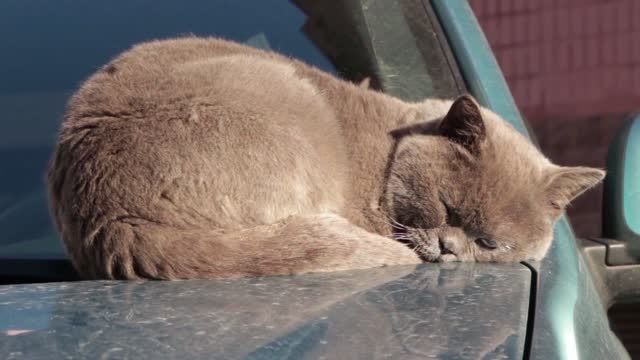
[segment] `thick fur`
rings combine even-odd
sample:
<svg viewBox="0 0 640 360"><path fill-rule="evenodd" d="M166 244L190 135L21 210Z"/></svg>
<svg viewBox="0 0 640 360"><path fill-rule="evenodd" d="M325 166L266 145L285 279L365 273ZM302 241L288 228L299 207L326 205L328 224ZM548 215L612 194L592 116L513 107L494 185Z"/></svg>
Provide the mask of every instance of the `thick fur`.
<svg viewBox="0 0 640 360"><path fill-rule="evenodd" d="M495 261L542 257L551 239L551 226L567 202L602 179L602 171L583 168L560 168L552 164L505 122L467 96L456 101L432 100L411 104L339 79L292 59L219 39L184 38L143 43L119 56L87 80L69 102L48 177L52 213L74 266L86 278L166 279L203 278L327 271L446 260ZM476 239L481 233L501 241L497 251L478 248ZM452 225L444 219L442 201L449 201L461 223ZM391 237L394 226L403 230L397 239L410 242L409 247Z"/></svg>

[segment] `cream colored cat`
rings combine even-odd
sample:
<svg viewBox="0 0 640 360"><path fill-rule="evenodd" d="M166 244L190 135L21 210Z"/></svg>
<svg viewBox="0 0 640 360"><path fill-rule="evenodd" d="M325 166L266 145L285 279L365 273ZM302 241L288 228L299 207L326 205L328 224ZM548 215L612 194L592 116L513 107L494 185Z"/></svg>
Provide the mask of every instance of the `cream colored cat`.
<svg viewBox="0 0 640 360"><path fill-rule="evenodd" d="M412 104L341 80L295 60L223 40L192 37L143 43L119 56L87 80L69 102L48 177L52 213L74 267L86 278L153 279L203 278L329 271L434 261L515 261L542 258L551 243L553 224L569 201L601 180L605 173L598 169L554 166L511 126L467 96L451 101L430 99Z"/></svg>

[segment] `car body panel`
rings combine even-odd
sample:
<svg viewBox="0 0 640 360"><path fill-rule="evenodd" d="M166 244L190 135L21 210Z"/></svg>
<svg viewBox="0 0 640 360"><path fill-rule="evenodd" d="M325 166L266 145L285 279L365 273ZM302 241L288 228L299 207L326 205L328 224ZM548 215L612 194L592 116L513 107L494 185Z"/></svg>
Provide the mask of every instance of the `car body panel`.
<svg viewBox="0 0 640 360"><path fill-rule="evenodd" d="M116 358L163 358L278 359L321 358L333 359L420 358L456 359L467 358L522 358L531 277L528 269L520 264L460 264L405 266L320 274L207 281L144 282L98 281L52 283L33 285L12 285L0 287L0 329L6 336L0 340L3 355L13 354L13 358L100 358L104 356Z"/></svg>
<svg viewBox="0 0 640 360"><path fill-rule="evenodd" d="M540 262L530 264L536 269L537 285L531 337L530 359L595 359L628 359L629 355L610 328L605 307L593 283L593 277L577 249L575 236L567 221L563 218L554 229L555 240L547 256Z"/></svg>

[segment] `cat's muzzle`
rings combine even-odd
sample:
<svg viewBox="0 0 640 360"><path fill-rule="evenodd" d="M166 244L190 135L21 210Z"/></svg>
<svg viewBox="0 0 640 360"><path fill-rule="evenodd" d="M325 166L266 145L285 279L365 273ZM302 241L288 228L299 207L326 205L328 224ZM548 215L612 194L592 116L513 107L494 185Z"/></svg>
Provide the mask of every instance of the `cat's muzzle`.
<svg viewBox="0 0 640 360"><path fill-rule="evenodd" d="M406 230L402 233L396 233L396 240L405 243L410 247L426 262L448 262L457 260L456 254L448 248L440 237L439 232L435 229L419 229L411 228Z"/></svg>

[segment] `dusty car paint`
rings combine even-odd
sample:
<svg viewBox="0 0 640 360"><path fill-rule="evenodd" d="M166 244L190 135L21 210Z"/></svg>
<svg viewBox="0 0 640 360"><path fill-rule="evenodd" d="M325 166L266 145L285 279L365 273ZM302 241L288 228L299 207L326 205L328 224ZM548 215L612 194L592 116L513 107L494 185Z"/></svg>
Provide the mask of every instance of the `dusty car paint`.
<svg viewBox="0 0 640 360"><path fill-rule="evenodd" d="M0 336L0 352L12 359L30 358L155 358L284 359L315 358L337 359L350 358L372 359L423 358L455 359L468 358L522 358L531 277L528 269L520 264L458 264L443 265L427 264L414 267L390 267L377 269L284 277L273 277L210 281L134 282L101 281L0 286L0 327L5 336Z"/></svg>

